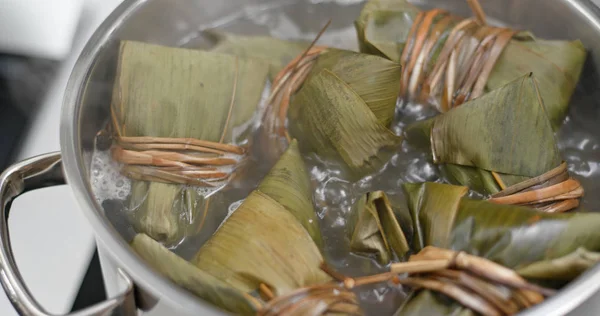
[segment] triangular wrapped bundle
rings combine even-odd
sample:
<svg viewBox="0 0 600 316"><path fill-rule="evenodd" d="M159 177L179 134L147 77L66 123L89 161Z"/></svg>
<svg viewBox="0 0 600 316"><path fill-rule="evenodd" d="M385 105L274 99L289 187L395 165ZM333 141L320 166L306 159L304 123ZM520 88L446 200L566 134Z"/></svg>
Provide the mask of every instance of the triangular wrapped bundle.
<svg viewBox="0 0 600 316"><path fill-rule="evenodd" d="M565 164L562 160L555 139L536 81L530 73L477 99L468 102L458 108L425 121L415 123L407 128L407 141L430 151L432 160L441 167L448 180L453 183L465 185L479 193L493 195L491 200L497 203L527 205L546 212L559 212L569 210L578 206L578 198L583 195L583 189L577 180L570 178Z"/></svg>
<svg viewBox="0 0 600 316"><path fill-rule="evenodd" d="M400 94L407 99L428 102L443 112L500 87L529 72L536 73L542 97L546 102L549 117L555 130L560 126L567 112L569 101L579 79L587 53L579 40L567 41L537 39L529 33L485 25L485 17L479 6L474 7L478 18L463 19L439 9L421 12L404 0L372 0L367 2L355 24L362 52L380 55L400 63L403 67L403 79Z"/></svg>
<svg viewBox="0 0 600 316"><path fill-rule="evenodd" d="M226 310L239 314L250 315L269 312L269 308L279 308L280 304L294 304L300 288L325 284L332 279L319 268L324 259L319 248L322 242L315 211L312 205L309 176L301 157L296 142L292 141L288 149L256 190L249 195L239 207L222 225L208 242L204 244L190 262L186 262L151 239L141 234L135 237L131 247L157 270L175 282L201 297ZM337 299L326 294L321 301L310 295L304 298L314 303L309 306L297 306L291 315L304 315L301 313L328 314L328 307L338 304L355 312L359 310L353 293L350 298L346 295Z"/></svg>
<svg viewBox="0 0 600 316"><path fill-rule="evenodd" d="M466 198L467 188L437 183L421 183L419 184L405 184L404 188L414 232L412 250L416 253L430 246L447 248L486 258L514 270L522 277L556 286L573 279L597 263L600 258L600 214L592 213L542 214L521 206L499 205L485 201ZM428 292L424 291L415 293L399 312L403 315L420 315L424 308L428 310L428 315L444 315L461 311L461 305L449 304ZM428 259L439 259L436 255Z"/></svg>
<svg viewBox="0 0 600 316"><path fill-rule="evenodd" d="M385 161L378 153L383 149L397 146L402 140L387 128L393 117L399 80L399 65L381 58L347 51L329 50L319 57L309 78L292 100L288 115L290 134L299 140L299 144L304 151L314 152L323 158L338 161L350 171L352 177L361 177L379 167Z"/></svg>
<svg viewBox="0 0 600 316"><path fill-rule="evenodd" d="M267 80L268 65L259 60L209 52L161 46L123 40L120 47L117 72L111 106L112 126L115 142L112 149L113 157L123 164L122 173L135 180L129 202L132 221L138 232L144 232L153 238L170 245L177 244L186 236L194 234L199 230L207 215L209 206L207 201L195 187L204 187L212 190L226 184L237 164L243 159L246 148L239 145L247 142L247 133L233 132L235 128L253 119Z"/></svg>

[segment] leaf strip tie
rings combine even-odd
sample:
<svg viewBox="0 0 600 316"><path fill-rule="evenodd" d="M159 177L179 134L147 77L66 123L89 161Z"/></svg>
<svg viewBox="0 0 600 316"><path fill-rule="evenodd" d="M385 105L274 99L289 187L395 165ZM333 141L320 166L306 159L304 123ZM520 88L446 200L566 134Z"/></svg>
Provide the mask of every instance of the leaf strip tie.
<svg viewBox="0 0 600 316"><path fill-rule="evenodd" d="M514 30L487 26L485 20L485 15L477 0L470 0L469 3L476 17L463 20L455 24L449 22L460 19L440 9L435 9L419 13L412 25L400 61L403 67L400 95L408 100L416 100L428 102L434 104L440 112L444 112L463 103L479 96L484 92L485 85L493 68L504 49L516 32ZM433 66L426 65L432 60L431 52L434 46L440 41L444 40L443 34L445 29L449 33Z"/></svg>
<svg viewBox="0 0 600 316"><path fill-rule="evenodd" d="M339 283L332 283L319 284L301 288L281 296L276 297L272 299L262 308L257 312L257 316L294 315L298 313L301 307L308 306L314 306L320 304L324 305L318 310L321 312L313 315L323 315L332 310L336 310L340 309L349 315L361 315L360 310L356 296L352 291L346 289Z"/></svg>
<svg viewBox="0 0 600 316"><path fill-rule="evenodd" d="M435 18L439 15L448 15L448 12L438 9L432 9L434 10L426 11L422 21L416 29L415 39L414 40L412 52L410 55L410 60L407 60L407 63L403 67L403 73L401 81L400 95L404 95L408 87L409 80L411 76L414 67L419 57L422 53L422 50L427 39L428 35L430 35L430 27L432 26L434 18Z"/></svg>
<svg viewBox="0 0 600 316"><path fill-rule="evenodd" d="M500 204L523 205L529 206L539 211L546 212L566 212L579 206L579 200L584 194L584 190L579 181L569 177L566 162L564 162L557 167L537 177L523 181L507 188L493 195L488 201Z"/></svg>
<svg viewBox="0 0 600 316"><path fill-rule="evenodd" d="M354 278L346 277L323 263L321 269L334 277L337 281L296 290L283 298L277 298L269 304L272 308L303 301L297 298L301 295L313 295L317 297L334 289L345 293L357 287L384 282L391 282L391 284L408 286L417 289L426 289L442 293L452 298L464 306L483 315L495 316L504 315L513 315L526 308L542 302L545 296L550 296L556 294L554 290L541 287L528 282L511 269L505 267L484 258L446 249L429 246L424 248L417 254L410 257L408 262L392 263L389 272ZM281 315L276 312L267 315ZM275 300L285 303L276 303Z"/></svg>
<svg viewBox="0 0 600 316"><path fill-rule="evenodd" d="M267 102L266 110L263 117L263 123L268 131L276 134L281 137L285 137L289 143L289 138L285 124L291 96L298 91L310 73L318 57L328 49L323 46L315 46L315 44L331 23L331 20L329 20L306 49L289 63L275 76Z"/></svg>
<svg viewBox="0 0 600 316"><path fill-rule="evenodd" d="M259 288L260 293L264 295L267 299L268 300L272 300L275 296L271 290L266 284L262 283L260 283Z"/></svg>

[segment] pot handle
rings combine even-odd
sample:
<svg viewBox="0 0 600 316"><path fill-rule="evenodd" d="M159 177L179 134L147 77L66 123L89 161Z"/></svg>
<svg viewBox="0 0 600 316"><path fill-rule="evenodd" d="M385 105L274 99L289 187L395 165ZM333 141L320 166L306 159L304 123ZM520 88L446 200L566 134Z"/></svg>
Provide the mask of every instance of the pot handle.
<svg viewBox="0 0 600 316"><path fill-rule="evenodd" d="M32 296L24 282L15 263L11 247L7 223L11 204L14 199L23 193L40 188L65 184L60 152L53 152L28 159L10 166L0 176L0 282L16 311L21 315L48 316L52 315L44 310ZM123 271L119 270L119 274L125 285L125 291L120 295L69 315L85 316L124 315L136 315L136 310L133 292L133 282Z"/></svg>

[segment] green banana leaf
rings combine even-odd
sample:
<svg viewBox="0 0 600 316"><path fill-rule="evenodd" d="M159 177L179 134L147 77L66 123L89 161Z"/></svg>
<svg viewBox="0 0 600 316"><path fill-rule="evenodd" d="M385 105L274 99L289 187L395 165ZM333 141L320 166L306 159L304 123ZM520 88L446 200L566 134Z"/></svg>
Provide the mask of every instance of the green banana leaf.
<svg viewBox="0 0 600 316"><path fill-rule="evenodd" d="M292 142L280 160L262 182L258 189L251 194L237 210L199 251L192 261L198 268L210 274L218 276L235 287L248 292L257 289L260 282L267 284L276 295L282 295L296 288L324 282L330 277L318 268L323 260L319 248L310 233L321 243L321 238L310 194L306 194L310 190L308 174L303 164L296 142ZM276 188L276 186L285 186L285 188Z"/></svg>
<svg viewBox="0 0 600 316"><path fill-rule="evenodd" d="M488 92L500 87L528 72L534 72L540 90L540 94L544 102L554 130L558 130L567 114L569 102L579 80L587 54L584 46L579 40L573 41L557 41L528 38L514 39L509 43L500 57L488 79L485 91Z"/></svg>
<svg viewBox="0 0 600 316"><path fill-rule="evenodd" d="M220 279L201 270L170 251L152 238L144 234L137 234L131 244L131 247L135 250L137 254L161 274L198 296L228 311L245 315L254 315L262 306L258 300L247 293L233 287Z"/></svg>
<svg viewBox="0 0 600 316"><path fill-rule="evenodd" d="M376 191L364 195L352 208L347 224L348 237L350 240L350 250L356 253L369 254L374 254L380 264L388 264L395 256L402 258L409 250L408 243L400 225L396 219L396 212L393 208L384 192L380 191Z"/></svg>
<svg viewBox="0 0 600 316"><path fill-rule="evenodd" d="M325 68L315 75L301 88L292 101L288 114L290 134L299 141L303 151L311 151L326 159L342 162L350 172L352 178L359 178L379 168L386 160L379 154L382 149L394 147L400 143L401 139L380 123L375 115L356 91L337 75L329 69ZM389 82L390 85L397 85L399 82Z"/></svg>
<svg viewBox="0 0 600 316"><path fill-rule="evenodd" d="M259 60L196 50L167 47L124 40L121 44L111 107L117 118L121 136L143 136L189 138L218 142L223 138L224 142L242 142L232 132L233 128L251 119L257 107L267 79L268 65ZM176 244L190 232L195 232L202 221L202 216L198 216L199 210L204 209L205 199L193 188L155 182L140 184L135 180L129 205L138 207L132 213L132 221L138 230L166 244ZM207 213L218 212L210 209ZM222 210L219 215L225 216ZM188 213L192 216L182 216Z"/></svg>
<svg viewBox="0 0 600 316"><path fill-rule="evenodd" d="M268 196L286 208L308 232L315 243L322 249L323 243L316 213L314 210L312 200L313 193L308 171L303 161L298 148L298 144L296 140L292 140L287 150L280 158L277 164L272 168L267 176L260 184L257 190Z"/></svg>
<svg viewBox="0 0 600 316"><path fill-rule="evenodd" d="M266 36L243 36L230 33L225 33L211 30L203 33L213 38L216 42L215 46L210 50L218 53L232 54L241 57L259 59L269 64L269 76L272 81L279 71L285 67L290 61L302 53L309 46L310 42L300 41L289 41Z"/></svg>
<svg viewBox="0 0 600 316"><path fill-rule="evenodd" d="M300 287L326 282L330 278L318 268L323 260L319 249L305 229L287 209L264 193L254 191L240 207L202 247L191 262L199 269L222 279L234 287L246 292L255 291L261 283L267 284L278 297Z"/></svg>
<svg viewBox="0 0 600 316"><path fill-rule="evenodd" d="M323 258L317 244L321 239L315 212L309 195L310 181L299 152L297 142L294 140L272 170L264 179L257 190L251 193L234 213L228 218L211 238L200 249L190 262L185 261L148 237L140 234L134 239L132 246L149 264L175 282L215 305L233 312L248 315L260 308L262 299L250 295L256 292L262 282L277 296L284 295L298 288L328 282L332 278L319 268Z"/></svg>
<svg viewBox="0 0 600 316"><path fill-rule="evenodd" d="M453 183L465 185L474 190L486 194L497 193L501 188L490 172L497 172L506 187L530 178L538 176L560 165L562 161L556 142L555 137L534 77L529 73L481 97L466 103L457 108L428 120L415 123L409 126L406 132L408 141L420 148L428 148L435 163L440 164L449 181Z"/></svg>
<svg viewBox="0 0 600 316"><path fill-rule="evenodd" d="M393 120L400 87L401 68L399 64L379 57L345 50L333 49L329 49L326 53L320 55L307 80L308 81L313 77L319 74L322 70L327 69L334 73L362 98L369 108L377 118L380 124L387 127Z"/></svg>
<svg viewBox="0 0 600 316"><path fill-rule="evenodd" d="M522 32L516 34L504 49L496 63L487 81L484 91L488 92L496 89L530 72L536 74L542 97L545 101L549 117L554 130L558 129L562 123L567 112L569 102L580 76L587 54L583 45L579 40L571 41L546 40L536 38L528 33ZM371 0L366 3L359 17L355 23L361 52L378 55L399 62L411 27L418 11L404 0ZM431 70L443 45L448 38L447 34L460 21L456 19L447 26L446 34L439 37L428 64L425 69Z"/></svg>
<svg viewBox="0 0 600 316"><path fill-rule="evenodd" d="M415 235L414 242L412 251L416 252L429 245L448 248L481 256L513 269L524 277L536 280L570 281L584 271L600 261L600 213L574 213L552 214L540 213L525 207L495 204L482 200L473 200L465 197L468 188L438 183L418 183L416 184L404 184L403 188L407 199L408 209L412 216ZM398 312L402 315L416 315L424 309L430 311L428 315L444 315L464 311L460 306L440 296L423 291L414 295Z"/></svg>

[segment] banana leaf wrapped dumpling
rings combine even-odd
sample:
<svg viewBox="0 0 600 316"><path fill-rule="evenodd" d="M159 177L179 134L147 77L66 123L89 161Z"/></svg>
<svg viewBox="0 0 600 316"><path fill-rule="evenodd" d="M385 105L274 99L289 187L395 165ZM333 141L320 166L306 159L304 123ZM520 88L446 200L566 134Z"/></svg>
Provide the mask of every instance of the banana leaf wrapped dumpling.
<svg viewBox="0 0 600 316"><path fill-rule="evenodd" d="M414 227L414 249L415 253L427 246L435 246L461 251L486 258L512 269L524 278L548 284L560 285L572 280L600 261L600 214L592 213L543 214L520 206L494 204L487 201L469 199L465 196L467 188L435 183L422 183L420 184L405 184L404 189ZM460 306L448 304L427 292L420 292L413 296L410 301L401 308L401 315L418 315L420 309L425 307L430 310L430 315L442 315L460 310Z"/></svg>
<svg viewBox="0 0 600 316"><path fill-rule="evenodd" d="M143 232L168 245L178 244L185 237L198 233L210 212L209 199L199 189L214 191L226 184L235 168L245 156L247 136L234 129L253 119L267 80L268 65L260 60L202 51L161 46L124 40L121 44L111 106L112 128L115 140L112 150L113 158L124 164L121 172L133 180L132 193L129 198L131 221L138 232Z"/></svg>
<svg viewBox="0 0 600 316"><path fill-rule="evenodd" d="M394 216L379 215L379 219L385 218L388 227L393 226L401 227L407 232L405 240L409 240L408 249L392 250L400 257L409 252L414 254L406 262L392 263L389 270L393 274L408 273L408 276L398 276L393 282L417 288L399 310L397 315L441 315L472 312L460 305L487 315L496 315L495 311L512 314L532 304L538 304L543 298L538 294L551 295L552 291L524 283L526 279L555 287L559 287L575 278L600 261L600 213L543 214L521 206L498 204L467 198L468 188L459 186L428 182L402 185L408 205L398 208ZM381 226L368 234L371 249L382 249L398 236L397 232ZM458 301L461 305L448 301L427 290L421 292L417 289L428 289L443 293ZM367 227L359 221L356 230L362 226ZM510 282L523 284L523 288ZM522 293L528 298L523 302ZM359 252L364 249L352 249ZM375 193L380 198L382 193Z"/></svg>
<svg viewBox="0 0 600 316"><path fill-rule="evenodd" d="M378 57L343 50L327 49L317 60L307 80L292 99L288 113L289 134L298 139L301 149L305 152L313 152L322 158L340 162L350 173L352 178L360 177L377 169L385 161L379 153L384 149L396 147L402 139L392 133L387 127L393 119L400 77L400 65Z"/></svg>
<svg viewBox="0 0 600 316"><path fill-rule="evenodd" d="M477 99L468 102L458 108L430 119L412 124L407 130L407 141L430 151L433 162L440 165L449 182L465 185L471 189L484 194L492 195L490 200L498 203L526 205L542 211L557 212L573 209L579 205L578 198L583 195L583 189L577 180L570 178L565 164L562 160L534 75L529 74L518 79Z"/></svg>
<svg viewBox="0 0 600 316"><path fill-rule="evenodd" d="M249 56L270 60L271 68L280 70L272 79L271 92L264 115L262 128L269 134L263 138L272 138L273 134L290 139L290 136L298 139L303 152L312 151L325 158L341 162L350 172L352 177L360 177L378 167L381 163L376 155L382 148L395 147L401 140L387 129L394 117L401 73L399 64L380 57L327 47L308 45L294 58L285 67L281 67L280 61L289 59L289 54L298 50L300 43L256 36L219 35L220 40L212 50L242 56ZM282 147L280 141L268 142L263 151L273 151L273 147ZM309 125L313 128L316 123L320 126L308 133ZM269 42L273 50L265 49Z"/></svg>
<svg viewBox="0 0 600 316"><path fill-rule="evenodd" d="M158 271L202 298L232 312L248 315L289 304L293 305L301 296L297 296L299 289L312 285L321 286L332 279L319 268L323 260L320 249L322 242L315 211L312 205L309 176L294 140L288 149L260 185L222 225L208 242L204 244L190 262L185 261L143 234L136 236L132 243L133 249ZM359 311L356 299L350 291L336 298L326 293L328 289L322 289L320 298L309 295L303 299L312 304L296 308L296 315L312 312L316 315L327 314L327 307L334 305L356 315Z"/></svg>
<svg viewBox="0 0 600 316"><path fill-rule="evenodd" d="M463 19L439 9L420 11L403 0L371 0L365 6L356 22L361 51L382 56L401 63L403 68L402 96L410 100L423 101L433 104L441 113L500 87L530 71L536 74L542 97L546 103L548 115L555 130L560 126L567 112L569 102L579 78L587 53L580 41L539 40L531 34L510 29L486 26L483 11L474 9L479 14L477 18Z"/></svg>

